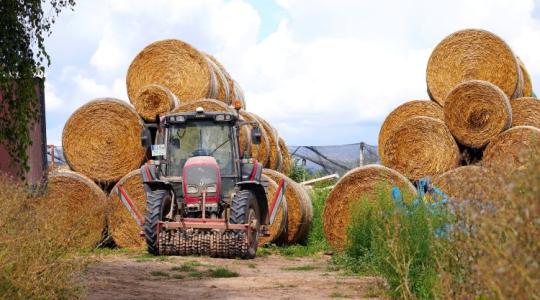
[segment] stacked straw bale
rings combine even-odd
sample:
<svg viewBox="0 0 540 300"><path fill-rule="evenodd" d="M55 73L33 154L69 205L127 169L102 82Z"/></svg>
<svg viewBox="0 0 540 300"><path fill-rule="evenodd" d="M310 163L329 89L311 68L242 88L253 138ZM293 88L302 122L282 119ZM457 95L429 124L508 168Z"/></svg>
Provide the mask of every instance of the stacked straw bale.
<svg viewBox="0 0 540 300"><path fill-rule="evenodd" d="M142 229L134 220L132 215L122 202L120 197L122 190L127 195L134 206L133 213L135 213L143 225L146 207L146 194L143 185L143 180L140 169L136 169L124 176L115 186L109 194L110 208L110 212L108 217L109 233L116 245L122 248L141 248L146 245L144 240L138 235Z"/></svg>
<svg viewBox="0 0 540 300"><path fill-rule="evenodd" d="M261 139L260 144L251 144L251 157L257 159L263 166L267 164L270 154L270 142L269 137L264 127L254 115L245 111L240 111L240 116L248 122L252 122L256 123L261 132Z"/></svg>
<svg viewBox="0 0 540 300"><path fill-rule="evenodd" d="M538 99L530 97L523 97L521 98L514 99L510 102L512 109L512 127L521 126L532 126L540 129L540 102Z"/></svg>
<svg viewBox="0 0 540 300"><path fill-rule="evenodd" d="M540 154L540 129L530 126L516 126L494 137L484 151L483 165L487 166L503 172L502 174L508 174L514 171L522 169L528 165L530 156L536 154Z"/></svg>
<svg viewBox="0 0 540 300"><path fill-rule="evenodd" d="M130 100L141 117L146 121L153 122L156 120L156 116L161 116L169 112L179 105L180 103L177 97L167 88L161 85L155 84L149 84L140 89L135 98L131 99Z"/></svg>
<svg viewBox="0 0 540 300"><path fill-rule="evenodd" d="M395 109L387 116L382 125L379 133L378 142L378 150L381 161L385 161L386 157L384 151L384 143L388 140L390 133L409 119L420 116L430 117L444 121L444 116L442 108L436 102L423 100L412 100L414 101L409 101L402 104Z"/></svg>
<svg viewBox="0 0 540 300"><path fill-rule="evenodd" d="M467 29L453 33L441 41L436 47L429 58L426 77L429 92L433 100L444 106L446 96L455 86L464 81L477 79L491 82L500 88L508 98L520 97L522 93L521 78L522 74L516 58L509 46L500 38L494 34L487 31L475 29Z"/></svg>
<svg viewBox="0 0 540 300"><path fill-rule="evenodd" d="M286 232L287 222L287 211L288 213L286 195L278 209L274 222L269 228L270 236L259 236L259 246L261 246L275 242ZM275 197L278 189L278 182L263 174L262 177L262 182L266 185L267 195L267 201L269 210Z"/></svg>
<svg viewBox="0 0 540 300"><path fill-rule="evenodd" d="M323 214L323 225L326 238L332 247L338 250L343 250L347 239L346 235L350 217L350 212L354 205L365 199L372 202L379 193L389 193L391 186L398 186L404 194L409 196L416 195L415 187L410 183L408 179L394 170L380 165L368 165L356 168L346 173L337 183L327 198Z"/></svg>
<svg viewBox="0 0 540 300"><path fill-rule="evenodd" d="M293 161L285 141L283 138L279 137L279 147L281 152L282 160L283 160L282 167L279 171L285 174L289 174L293 164Z"/></svg>
<svg viewBox="0 0 540 300"><path fill-rule="evenodd" d="M523 77L523 97L532 97L533 95L531 78L525 65L522 60L518 57L517 58Z"/></svg>
<svg viewBox="0 0 540 300"><path fill-rule="evenodd" d="M460 159L460 155L458 147L450 132L443 121L429 117L415 117L405 121L402 125L392 131L383 146L384 157L383 164L401 173L412 180L417 180L426 176L435 176L459 166Z"/></svg>
<svg viewBox="0 0 540 300"><path fill-rule="evenodd" d="M69 210L71 219L62 220L68 223L63 225L67 231L73 228L82 228L83 231L77 231L71 240L65 242L76 248L90 249L98 245L103 240L103 233L106 224L107 202L105 193L89 178L79 173L66 170L57 170L48 175L47 193L44 200L51 206L56 208Z"/></svg>
<svg viewBox="0 0 540 300"><path fill-rule="evenodd" d="M267 168L274 170L281 170L282 158L281 151L279 147L279 137L276 130L264 119L257 115L252 113L253 117L258 120L259 124L263 127L266 135L267 135L269 142L269 158L265 166Z"/></svg>
<svg viewBox="0 0 540 300"><path fill-rule="evenodd" d="M283 237L283 242L290 244L304 241L310 228L313 215L313 211L311 199L305 189L293 180L281 173L270 169L264 169L262 173L278 183L283 179L287 183L287 187L285 191L285 196L287 200L287 219L286 236Z"/></svg>
<svg viewBox="0 0 540 300"><path fill-rule="evenodd" d="M512 122L512 110L508 99L501 89L489 82L477 80L470 80L457 85L447 96L444 103L444 119L450 131L456 139L462 145L474 148L480 148L486 145L490 139L510 127Z"/></svg>
<svg viewBox="0 0 540 300"><path fill-rule="evenodd" d="M72 169L83 174L100 183L108 183L115 182L132 170L139 167L143 161L145 154L145 150L141 145L140 139L143 126L143 122L137 113L130 105L123 101L111 98L103 98L91 101L84 105L73 113L65 125L62 138L64 154L67 162Z"/></svg>
<svg viewBox="0 0 540 300"><path fill-rule="evenodd" d="M469 165L460 167L449 171L437 177L433 180L433 184L452 199L460 202L465 201L477 201L486 202L499 199L504 196L507 191L506 184L503 179L499 176L491 169L475 165Z"/></svg>

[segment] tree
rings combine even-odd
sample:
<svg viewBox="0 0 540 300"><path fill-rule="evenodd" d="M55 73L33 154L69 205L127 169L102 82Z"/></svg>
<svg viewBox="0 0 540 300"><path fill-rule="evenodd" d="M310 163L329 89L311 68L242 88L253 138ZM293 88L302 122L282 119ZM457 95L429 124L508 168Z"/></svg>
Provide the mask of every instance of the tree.
<svg viewBox="0 0 540 300"><path fill-rule="evenodd" d="M39 117L39 100L36 93L35 84L35 77L43 77L45 70L50 64L50 58L45 48L44 40L51 34L51 27L59 13L65 8L73 9L76 0L0 0L0 141L6 148L13 159L15 164L20 167L19 173L20 177L29 170L28 162L27 149L32 143L28 129Z"/></svg>

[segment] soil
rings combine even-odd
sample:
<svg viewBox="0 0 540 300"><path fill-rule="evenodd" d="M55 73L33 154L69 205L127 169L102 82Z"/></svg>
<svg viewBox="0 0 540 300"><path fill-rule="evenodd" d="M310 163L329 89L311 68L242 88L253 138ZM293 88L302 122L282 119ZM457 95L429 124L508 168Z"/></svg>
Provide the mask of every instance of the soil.
<svg viewBox="0 0 540 300"><path fill-rule="evenodd" d="M381 279L374 277L361 277L338 270L329 263L330 256L323 256L295 258L273 254L259 257L251 260L219 259L204 257L152 257L140 252L103 255L90 265L81 278L86 290L85 299L257 299L333 299L341 298L358 299L378 299L384 294ZM225 269L225 275L236 276L227 278L214 278L210 272L220 267Z"/></svg>

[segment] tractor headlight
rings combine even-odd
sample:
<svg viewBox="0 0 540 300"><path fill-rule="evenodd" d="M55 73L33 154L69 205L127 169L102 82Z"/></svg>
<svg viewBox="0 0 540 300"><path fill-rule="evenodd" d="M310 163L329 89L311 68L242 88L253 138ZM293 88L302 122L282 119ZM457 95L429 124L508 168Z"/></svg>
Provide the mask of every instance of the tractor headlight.
<svg viewBox="0 0 540 300"><path fill-rule="evenodd" d="M211 184L213 185L209 185L207 188L207 192L210 193L216 193L217 189L217 185L215 184Z"/></svg>
<svg viewBox="0 0 540 300"><path fill-rule="evenodd" d="M190 194L194 194L198 193L198 188L196 186L192 185L188 185L187 188L187 193Z"/></svg>

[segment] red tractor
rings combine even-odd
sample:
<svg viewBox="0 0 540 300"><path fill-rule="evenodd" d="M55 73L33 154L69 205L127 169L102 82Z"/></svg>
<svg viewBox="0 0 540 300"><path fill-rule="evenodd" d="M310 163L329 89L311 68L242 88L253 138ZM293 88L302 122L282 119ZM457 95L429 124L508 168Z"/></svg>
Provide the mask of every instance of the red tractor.
<svg viewBox="0 0 540 300"><path fill-rule="evenodd" d="M262 165L249 157L240 157L239 142L239 133L241 126L252 126L252 142L256 144L260 142L261 134L258 125L240 120L237 112L206 112L201 108L197 108L196 112L172 114L160 119L158 125L154 145L150 144L151 136L149 130L143 131L142 142L145 147L151 148L153 160L142 167L143 179L147 197L147 205L144 223L144 234L149 252L156 255L209 255L215 257L228 257L255 258L259 234L268 234L268 226L272 223L283 196L285 187L284 182L280 182L278 191L269 208L265 186L261 181Z"/></svg>

